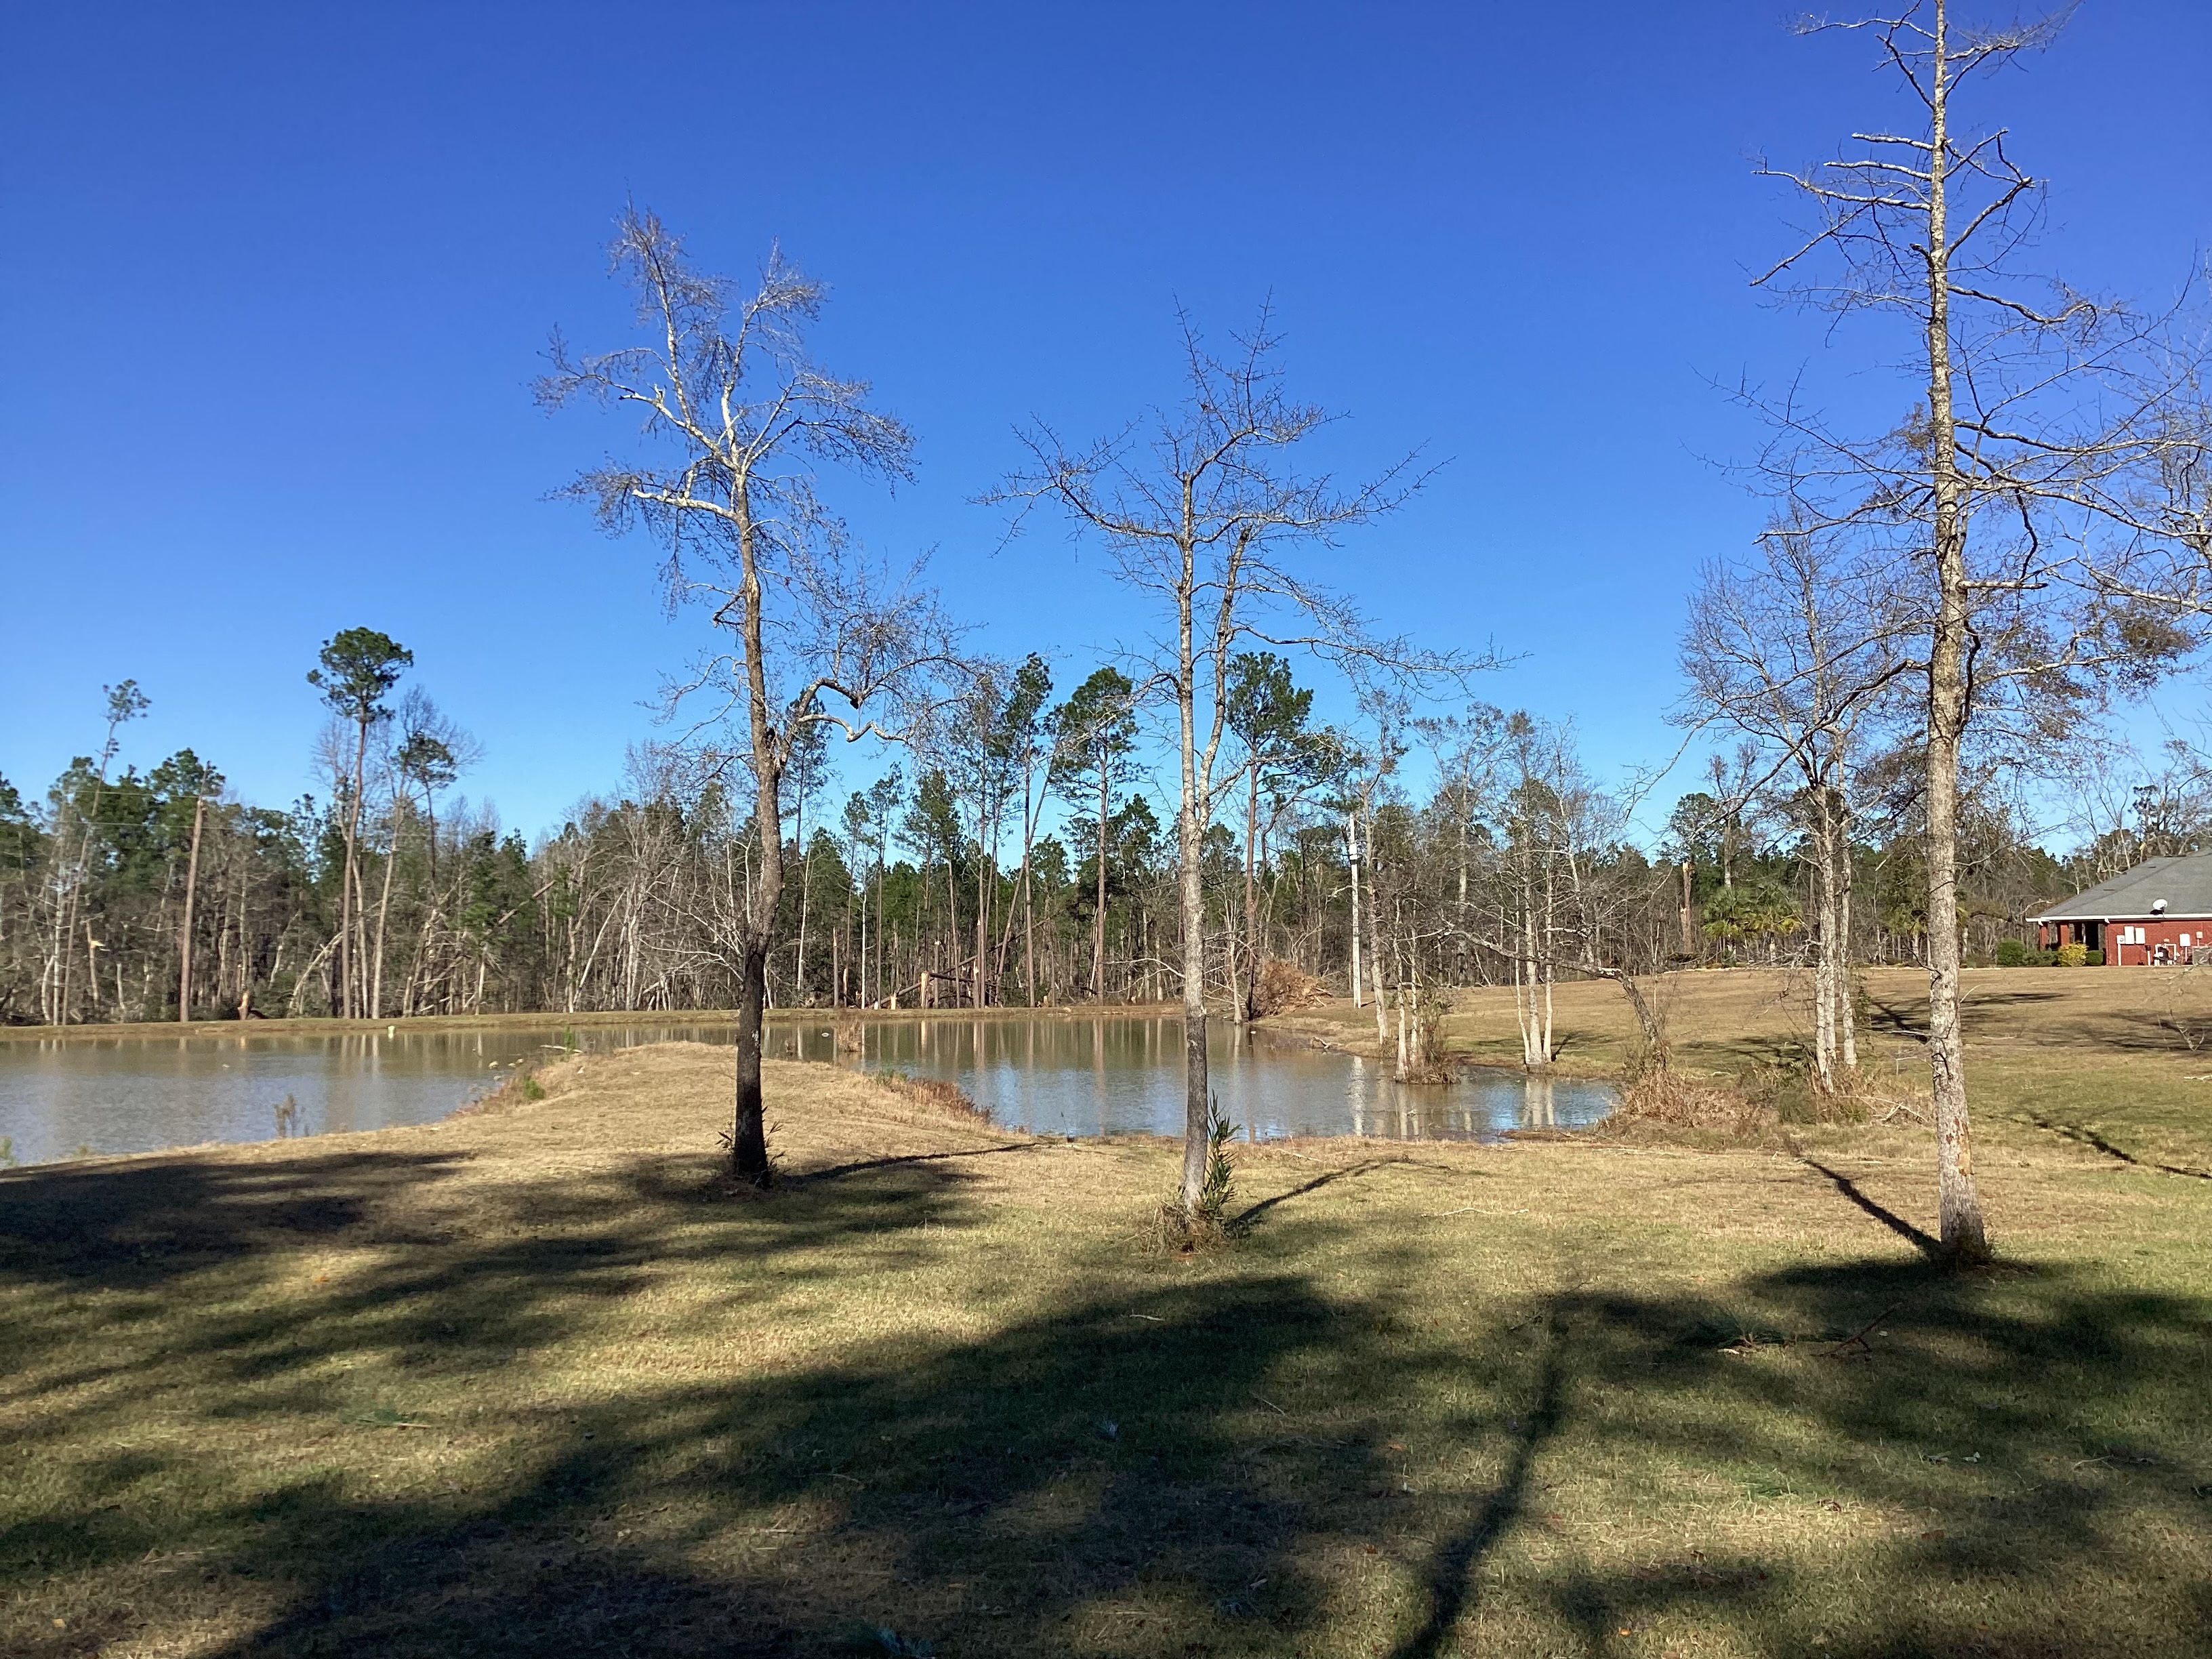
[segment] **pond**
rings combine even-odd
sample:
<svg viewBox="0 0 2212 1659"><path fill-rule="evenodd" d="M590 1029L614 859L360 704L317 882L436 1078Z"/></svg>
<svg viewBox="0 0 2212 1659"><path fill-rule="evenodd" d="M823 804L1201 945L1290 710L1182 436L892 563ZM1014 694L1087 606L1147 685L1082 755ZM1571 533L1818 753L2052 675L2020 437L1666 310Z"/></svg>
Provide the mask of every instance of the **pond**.
<svg viewBox="0 0 2212 1659"><path fill-rule="evenodd" d="M0 1041L0 1161L41 1162L77 1155L361 1130L434 1121L492 1088L515 1065L553 1057L568 1041L589 1052L666 1040L731 1041L731 1025L668 1021L563 1029L551 1021L527 1027L311 1036L252 1033ZM1182 1022L1173 1017L1052 1015L1032 1018L939 1017L865 1024L859 1065L951 1079L1007 1126L1053 1133L1179 1133L1182 1121ZM1238 1031L1224 1022L1212 1030L1212 1085L1224 1115L1256 1138L1354 1133L1401 1138L1491 1138L1514 1127L1583 1127L1610 1111L1616 1092L1607 1084L1480 1070L1449 1085L1400 1085L1375 1061ZM769 1055L837 1060L834 1028L827 1023L773 1022L767 1036Z"/></svg>

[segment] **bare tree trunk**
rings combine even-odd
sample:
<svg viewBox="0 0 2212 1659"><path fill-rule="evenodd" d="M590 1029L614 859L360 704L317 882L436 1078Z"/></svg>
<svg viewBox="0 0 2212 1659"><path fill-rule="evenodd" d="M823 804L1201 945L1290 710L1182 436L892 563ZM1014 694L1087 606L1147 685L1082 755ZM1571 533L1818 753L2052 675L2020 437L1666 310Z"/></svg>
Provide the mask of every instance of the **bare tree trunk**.
<svg viewBox="0 0 2212 1659"><path fill-rule="evenodd" d="M1554 996L1555 981L1553 963L1547 960L1543 965L1543 1018L1541 1031L1541 1048L1544 1065L1548 1067L1556 1054Z"/></svg>
<svg viewBox="0 0 2212 1659"><path fill-rule="evenodd" d="M1187 533L1181 542L1177 694L1180 740L1181 797L1178 817L1179 905L1182 930L1182 999L1186 1061L1186 1118L1181 1200L1185 1216L1197 1217L1203 1198L1212 1120L1205 988L1205 923L1202 884L1202 814L1207 804L1198 768L1193 613L1197 580L1194 544ZM1186 489L1184 509L1187 526L1190 503Z"/></svg>
<svg viewBox="0 0 2212 1659"><path fill-rule="evenodd" d="M387 920L394 871L398 860L399 826L396 800L392 817L392 845L386 852L375 928L369 998L367 1011L370 1018L382 1018L382 993Z"/></svg>
<svg viewBox="0 0 2212 1659"><path fill-rule="evenodd" d="M205 798L196 795L194 817L179 933L179 980L178 1017L179 1023L189 1023L191 1018L192 974L192 935L196 890L201 848Z"/></svg>
<svg viewBox="0 0 2212 1659"><path fill-rule="evenodd" d="M1814 858L1818 939L1814 966L1815 1036L1815 1070L1822 1089L1834 1088L1836 969L1835 945L1836 926L1832 812L1826 786L1816 779L1808 790L1814 806L1814 821L1811 826Z"/></svg>
<svg viewBox="0 0 2212 1659"><path fill-rule="evenodd" d="M1256 759L1250 769L1245 852L1243 904L1244 981L1237 1002L1236 1018L1240 1025L1256 1017L1257 981L1260 969L1258 915L1256 878L1257 811L1259 793L1259 769Z"/></svg>
<svg viewBox="0 0 2212 1659"><path fill-rule="evenodd" d="M1518 903L1518 915L1511 928L1515 952L1513 962L1516 1024L1522 1044L1524 1069L1535 1069L1541 1062L1537 1051L1535 1012L1535 952L1534 940L1534 896L1526 866L1526 848L1522 848L1514 881ZM1501 915L1501 932L1508 919Z"/></svg>
<svg viewBox="0 0 2212 1659"><path fill-rule="evenodd" d="M1410 1074L1410 1056L1406 985L1402 972L1399 976L1396 1016L1396 1078L1401 1082L1407 1080Z"/></svg>
<svg viewBox="0 0 2212 1659"><path fill-rule="evenodd" d="M1839 764L1836 818L1837 899L1837 960L1838 966L1837 1014L1840 1063L1846 1073L1855 1075L1858 1069L1856 1030L1855 990L1856 981L1852 944L1854 889L1848 793L1839 782L1844 772Z"/></svg>
<svg viewBox="0 0 2212 1659"><path fill-rule="evenodd" d="M1184 810L1184 844L1178 881L1182 925L1182 1003L1186 1059L1186 1131L1181 1197L1185 1212L1195 1215L1202 1197L1206 1164L1211 1105L1205 984L1205 933L1195 803Z"/></svg>
<svg viewBox="0 0 2212 1659"><path fill-rule="evenodd" d="M1369 863L1369 888L1367 900L1368 949L1367 953L1378 1043L1378 1057L1389 1041L1379 934L1379 902L1375 877L1373 824L1371 817L1367 827L1366 851Z"/></svg>
<svg viewBox="0 0 2212 1659"><path fill-rule="evenodd" d="M357 721L356 757L344 830L344 856L342 875L337 949L333 955L338 1006L331 1011L340 1018L351 1017L356 1002L356 981L360 966L352 932L356 884L356 845L365 781L365 758L368 721L365 719Z"/></svg>
<svg viewBox="0 0 2212 1659"><path fill-rule="evenodd" d="M1926 763L1928 959L1930 981L1929 1043L1939 1164L1940 1239L1946 1256L1962 1263L1986 1259L1990 1253L1975 1181L1959 1009L1960 950L1957 897L1957 818L1960 750L1968 711L1966 661L1969 599L1951 374L1948 228L1948 24L1946 0L1935 2L1928 222L1929 453L1933 487L1938 606L1931 641Z"/></svg>
<svg viewBox="0 0 2212 1659"><path fill-rule="evenodd" d="M811 848L802 844L800 850L801 872L801 908L794 963L793 1006L805 1006L811 1000L805 983L805 958L811 903Z"/></svg>
<svg viewBox="0 0 2212 1659"><path fill-rule="evenodd" d="M1092 985L1094 1000L1103 1004L1105 1000L1105 932L1107 896L1108 814L1109 758L1102 737L1099 757L1099 794L1097 820L1096 907L1094 915Z"/></svg>
<svg viewBox="0 0 2212 1659"><path fill-rule="evenodd" d="M1656 1064L1664 1065L1668 1057L1665 1029L1632 974L1623 969L1605 968L1592 962L1584 962L1583 970L1598 977L1610 979L1620 985L1638 1020L1648 1049Z"/></svg>
<svg viewBox="0 0 2212 1659"><path fill-rule="evenodd" d="M1350 881L1351 907L1351 989L1356 1009L1364 1005L1362 976L1361 906L1359 873L1359 848L1356 812L1346 811L1346 837Z"/></svg>
<svg viewBox="0 0 2212 1659"><path fill-rule="evenodd" d="M894 1006L899 981L896 976L896 936L888 933L885 912L890 831L886 823L884 838L878 848L877 879L877 915L878 957L876 1006L882 1006L887 992L892 998Z"/></svg>
<svg viewBox="0 0 2212 1659"><path fill-rule="evenodd" d="M784 881L781 822L781 754L770 727L770 706L763 653L763 594L749 495L734 491L742 517L738 540L742 565L738 625L747 678L750 744L756 779L755 826L761 849L760 866L748 881L739 950L740 974L731 1160L736 1177L760 1186L772 1175L765 1142L762 1074L762 1026L767 999L768 953Z"/></svg>
<svg viewBox="0 0 2212 1659"><path fill-rule="evenodd" d="M1555 980L1556 947L1556 886L1553 865L1547 858L1545 876L1545 902L1542 959L1543 1011L1541 1031L1541 1052L1544 1063L1547 1067L1555 1055L1553 989Z"/></svg>
<svg viewBox="0 0 2212 1659"><path fill-rule="evenodd" d="M1022 899L1024 910L1024 941L1023 968L1025 1002L1030 1008L1037 1006L1036 983L1035 971L1035 936L1032 877L1029 851L1025 848L1021 876Z"/></svg>
<svg viewBox="0 0 2212 1659"><path fill-rule="evenodd" d="M987 1006L987 985L986 965L990 956L989 917L995 861L987 845L979 823L977 893L977 910L975 927L975 965L972 1006L979 1011Z"/></svg>

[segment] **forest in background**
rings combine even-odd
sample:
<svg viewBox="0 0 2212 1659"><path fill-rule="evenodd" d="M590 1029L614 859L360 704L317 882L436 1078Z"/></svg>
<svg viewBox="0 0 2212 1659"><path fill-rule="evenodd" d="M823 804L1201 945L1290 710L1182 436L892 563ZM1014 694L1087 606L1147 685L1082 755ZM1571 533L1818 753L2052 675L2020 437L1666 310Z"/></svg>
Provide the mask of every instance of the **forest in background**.
<svg viewBox="0 0 2212 1659"><path fill-rule="evenodd" d="M426 698L397 695L412 654L374 628L334 633L307 676L331 708L322 796L280 814L232 804L196 756L116 772L120 732L145 704L131 682L110 689L106 739L35 808L6 804L0 1012L52 1023L270 1005L356 1018L505 1008L735 1006L734 1177L771 1179L761 1089L762 1014L769 1005L1179 1000L1187 1108L1178 1214L1196 1238L1219 1225L1225 1133L1208 1087L1207 1022L1335 983L1372 1008L1402 1079L1433 1074L1440 987L1508 979L1530 1068L1554 1060L1552 987L1568 975L1617 981L1643 1024L1646 1079L1664 1077L1668 1042L1636 981L1670 963L1802 958L1813 968L1813 1085L1842 1098L1859 1085L1853 969L1865 961L1923 959L1942 1255L1960 1262L1988 1255L1972 1164L1959 970L2009 945L2028 904L2153 848L2194 847L2202 769L2185 750L2066 862L2033 850L2017 805L2056 780L2082 793L2114 717L2212 641L2212 333L2195 289L2137 305L2039 265L2046 191L1982 109L2007 70L2055 45L2067 20L1965 21L1929 0L1895 15L1802 25L1873 46L1889 101L1822 159L1758 171L1789 197L1795 221L1753 284L1779 304L1826 317L1845 374L1886 382L1889 410L1851 423L1819 405L1802 377L1732 393L1765 435L1735 471L1765 503L1765 531L1698 574L1681 636L1680 719L1713 750L1711 789L1678 805L1656 866L1626 832L1655 782L1601 787L1575 757L1570 727L1466 702L1495 653L1376 633L1339 580L1352 546L1434 475L1421 447L1352 469L1324 438L1339 417L1291 394L1271 311L1224 338L1183 312L1177 393L1088 440L1036 416L1014 429L1016 465L976 502L1005 510L1005 538L1049 520L1103 551L1127 599L1128 655L1054 702L1048 665L976 658L923 577L859 547L830 504L830 486L911 479L915 434L811 345L829 290L775 249L743 281L698 266L675 231L634 201L617 217L608 265L635 302L628 335L588 349L552 333L538 404L629 421L633 437L562 489L609 534L654 545L668 605L708 614L714 641L670 690L690 739L634 756L628 781L533 848L451 802L472 745ZM835 735L897 750L902 769L834 805L823 757ZM1316 731L1301 673L1347 684L1359 718Z"/></svg>
<svg viewBox="0 0 2212 1659"><path fill-rule="evenodd" d="M382 701L366 732L337 709L318 757L323 787L282 808L246 803L191 749L146 767L122 759L140 696L128 682L112 694L106 738L33 799L0 780L0 1018L16 1024L345 1013L380 1019L452 1013L727 1009L737 985L725 943L759 849L742 793L678 750L641 748L618 789L582 799L558 830L529 841L457 793L477 746L418 689ZM1626 832L1625 801L1586 775L1568 728L1491 709L1427 720L1376 698L1356 733L1317 726L1285 659L1253 653L1240 665L1235 787L1206 836L1207 999L1225 1012L1252 1006L1263 963L1280 960L1334 994L1412 1002L1448 988L1737 963L1803 964L1818 947L1816 873L1802 793L1761 783L1759 750L1713 760L1705 787L1680 796L1661 845L1640 848ZM836 787L823 740L803 756L782 836L792 877L781 897L769 981L772 1006L823 1008L1173 1001L1181 992L1171 796L1163 807L1156 753L1127 676L1106 666L1055 701L1048 665L1038 659L977 680L961 710L863 790ZM2045 852L1992 775L1975 793L1961 868L1968 957L1988 962L2034 908L2159 854L2212 850L2203 764L2183 749L2149 781L2113 787L2106 824L2063 858ZM1925 876L1910 767L1869 764L1853 789L1850 937L1861 963L1922 961ZM347 854L356 749L363 760L351 878ZM349 908L357 981L349 994L340 909ZM191 1002L179 1007L188 950Z"/></svg>

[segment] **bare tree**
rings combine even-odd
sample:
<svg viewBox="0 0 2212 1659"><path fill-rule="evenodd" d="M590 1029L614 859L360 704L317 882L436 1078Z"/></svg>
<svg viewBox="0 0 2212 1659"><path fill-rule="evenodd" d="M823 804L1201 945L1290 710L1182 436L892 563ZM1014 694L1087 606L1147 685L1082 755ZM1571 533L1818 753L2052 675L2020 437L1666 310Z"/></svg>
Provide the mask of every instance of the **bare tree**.
<svg viewBox="0 0 2212 1659"><path fill-rule="evenodd" d="M871 709L905 696L930 670L949 663L948 637L933 597L856 556L817 495L815 467L823 461L895 481L910 476L911 434L900 422L870 406L866 384L830 376L806 352L805 330L819 315L826 289L773 251L750 292L695 268L657 216L630 207L621 216L611 262L635 292L642 343L599 356L575 356L556 334L538 398L550 410L581 397L640 412L654 461L611 461L583 475L568 493L592 503L610 533L643 525L667 550L664 574L671 603L703 603L732 643L672 693L672 706L695 690L717 699L705 720L726 717L737 740L726 758L750 781L758 856L733 923L739 986L732 1164L738 1177L759 1183L769 1176L761 1094L761 1038L768 953L785 873L781 830L786 770L810 728L827 722L848 738L899 735Z"/></svg>
<svg viewBox="0 0 2212 1659"><path fill-rule="evenodd" d="M1510 738L1508 722L1502 711L1485 704L1471 704L1465 714L1416 719L1411 727L1422 738L1439 782L1435 803L1451 836L1453 882L1449 937L1455 978L1466 981L1478 937L1471 906L1474 838Z"/></svg>
<svg viewBox="0 0 2212 1659"><path fill-rule="evenodd" d="M1901 623L1885 567L1845 556L1835 535L1783 522L1769 528L1753 558L1710 564L1692 602L1681 653L1696 700L1693 718L1722 720L1760 744L1765 774L1741 793L1762 787L1778 773L1791 772L1816 893L1815 1067L1823 1086L1834 1087L1837 1067L1856 1068L1856 1036L1850 988L1850 770L1863 733L1906 671L1897 647Z"/></svg>
<svg viewBox="0 0 2212 1659"><path fill-rule="evenodd" d="M1286 641L1267 630L1267 618L1285 620L1297 644L1386 656L1411 654L1367 647L1357 617L1343 602L1293 573L1285 557L1295 547L1333 546L1339 535L1397 507L1419 483L1410 457L1351 489L1299 469L1292 454L1329 422L1322 409L1293 401L1284 390L1271 319L1263 312L1256 329L1224 357L1209 349L1187 316L1182 320L1185 391L1180 404L1155 413L1147 441L1138 442L1135 426L1084 447L1070 447L1047 426L1021 434L1035 464L993 497L1004 501L1055 501L1084 532L1103 538L1125 582L1161 602L1167 631L1153 667L1176 719L1178 890L1186 1072L1186 1133L1181 1200L1186 1216L1198 1215L1205 1181L1212 1111L1207 1073L1205 908L1200 853L1221 780L1215 772L1231 704L1231 659L1247 637Z"/></svg>
<svg viewBox="0 0 2212 1659"><path fill-rule="evenodd" d="M1919 0L1884 15L1803 27L1870 35L1903 94L1899 128L1859 132L1853 150L1787 179L1814 215L1798 248L1755 281L1840 316L1890 317L1909 326L1913 346L1900 368L1923 400L1895 430L1868 439L1838 433L1790 398L1762 404L1781 434L1767 459L1796 521L1810 531L1846 526L1883 536L1912 602L1926 700L1924 757L1930 1065L1937 1128L1942 1249L1952 1261L1974 1261L1989 1253L1972 1162L1959 1006L1960 769L1972 720L1985 719L2008 697L2045 732L2092 702L2112 675L2141 680L2188 642L2167 621L2170 603L2131 604L2127 578L2145 556L2146 529L2121 509L2139 494L2129 480L2163 476L2172 462L2172 425L2161 416L2174 380L2142 368L2157 327L2054 280L2024 276L2014 267L2036 228L2041 188L2010 156L2002 129L1970 137L1956 107L1962 86L1990 77L2054 37L2057 20L1978 29L1955 23L1949 0Z"/></svg>

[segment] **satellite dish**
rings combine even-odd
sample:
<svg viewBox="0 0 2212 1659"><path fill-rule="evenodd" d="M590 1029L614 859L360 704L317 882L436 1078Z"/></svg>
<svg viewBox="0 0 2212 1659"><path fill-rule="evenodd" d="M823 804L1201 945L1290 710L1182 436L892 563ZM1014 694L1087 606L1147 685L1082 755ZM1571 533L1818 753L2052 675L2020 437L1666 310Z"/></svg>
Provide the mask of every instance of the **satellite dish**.
<svg viewBox="0 0 2212 1659"><path fill-rule="evenodd" d="M2161 898L2153 902L2151 910L2154 915L2161 915L2165 913L2167 908L2167 901Z"/></svg>

